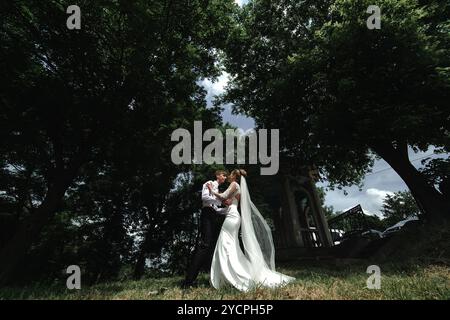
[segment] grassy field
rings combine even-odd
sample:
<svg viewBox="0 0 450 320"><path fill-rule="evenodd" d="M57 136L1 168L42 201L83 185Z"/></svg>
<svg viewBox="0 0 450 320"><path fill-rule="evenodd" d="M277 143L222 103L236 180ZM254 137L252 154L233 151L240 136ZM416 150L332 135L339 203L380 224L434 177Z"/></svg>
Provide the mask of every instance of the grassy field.
<svg viewBox="0 0 450 320"><path fill-rule="evenodd" d="M283 288L275 289L257 288L250 292L242 293L232 288L227 288L216 290L210 287L207 274L201 274L199 278L199 286L188 290L182 290L179 286L182 277L145 278L139 281L128 280L99 284L87 287L82 286L81 290L67 290L64 282L47 285L36 284L32 286L23 288L0 288L0 299L124 299L228 299L331 299L335 300L366 299L450 299L450 267L445 264L418 264L412 263L380 265L381 271L381 289L367 289L366 284L368 276L365 269L372 263L361 261L347 263L336 261L310 261L281 266L278 270L282 272L296 277L296 281Z"/></svg>

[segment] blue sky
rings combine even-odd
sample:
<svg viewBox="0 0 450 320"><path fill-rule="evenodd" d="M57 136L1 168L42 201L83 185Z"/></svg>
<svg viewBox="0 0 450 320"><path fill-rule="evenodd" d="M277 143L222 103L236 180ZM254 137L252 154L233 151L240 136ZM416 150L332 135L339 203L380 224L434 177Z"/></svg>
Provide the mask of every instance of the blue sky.
<svg viewBox="0 0 450 320"><path fill-rule="evenodd" d="M366 213L379 215L383 200L387 195L397 191L408 190L407 186L394 170L383 160L376 160L372 172L367 174L364 180L364 185L361 191L356 186L345 189L347 195L344 194L344 190L327 191L326 196L326 205L332 206L337 210L346 210L358 204L360 204ZM223 120L245 131L254 127L255 123L253 119L240 115L233 115L231 111L231 105L226 105L222 114ZM215 96L223 92L228 80L228 74L224 73L214 83L209 80L203 80L202 84L208 92L207 100L210 106ZM433 147L426 152L415 153L411 148L409 151L409 157L413 165L417 167L421 166L421 159L433 153ZM246 4L246 0L234 0L238 5ZM327 187L327 182L317 184L320 186Z"/></svg>

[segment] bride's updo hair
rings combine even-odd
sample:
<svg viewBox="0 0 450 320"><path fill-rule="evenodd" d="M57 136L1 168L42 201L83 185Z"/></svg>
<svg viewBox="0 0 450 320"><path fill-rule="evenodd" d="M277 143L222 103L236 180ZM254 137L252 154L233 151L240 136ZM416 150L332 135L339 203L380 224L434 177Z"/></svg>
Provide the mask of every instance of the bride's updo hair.
<svg viewBox="0 0 450 320"><path fill-rule="evenodd" d="M240 182L241 176L242 176L246 177L247 175L246 171L243 169L235 169L231 172L231 176L232 175L236 177L236 181L239 182Z"/></svg>

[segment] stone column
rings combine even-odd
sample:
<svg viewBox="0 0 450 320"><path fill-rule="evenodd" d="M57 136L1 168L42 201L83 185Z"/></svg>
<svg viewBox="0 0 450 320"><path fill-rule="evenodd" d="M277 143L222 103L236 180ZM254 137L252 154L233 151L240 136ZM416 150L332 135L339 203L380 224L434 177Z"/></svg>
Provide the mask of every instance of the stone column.
<svg viewBox="0 0 450 320"><path fill-rule="evenodd" d="M313 200L311 204L317 222L317 226L318 230L321 240L323 247L331 247L333 244L331 234L325 215L321 206L320 201L315 183L311 177L307 183Z"/></svg>
<svg viewBox="0 0 450 320"><path fill-rule="evenodd" d="M284 228L281 232L285 232L286 243L288 247L304 247L304 245L300 229L301 228L299 220L298 211L295 199L288 176L283 175L282 180L283 204L283 210L282 217Z"/></svg>

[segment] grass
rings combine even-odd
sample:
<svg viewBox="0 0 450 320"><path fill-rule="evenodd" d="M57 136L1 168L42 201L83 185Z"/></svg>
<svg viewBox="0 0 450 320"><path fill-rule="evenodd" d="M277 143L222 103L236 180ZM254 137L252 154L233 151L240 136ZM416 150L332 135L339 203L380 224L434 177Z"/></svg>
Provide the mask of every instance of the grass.
<svg viewBox="0 0 450 320"><path fill-rule="evenodd" d="M212 299L245 300L312 300L404 300L425 299L450 300L450 225L413 229L395 238L376 255L370 260L302 260L277 267L277 271L296 277L296 281L282 288L275 289L259 288L243 293L231 287L216 290L210 286L208 274L199 274L199 287L184 291L179 286L182 276L164 277L158 276L148 277L138 281L129 280L115 281L88 286L82 284L81 290L67 290L65 280L57 281L51 285L38 283L25 287L10 287L0 288L0 299L21 299L72 300L76 299L91 300L126 300L130 299L149 300L207 300ZM379 290L366 288L366 281L370 275L366 273L367 267L374 264L381 268L381 286Z"/></svg>
<svg viewBox="0 0 450 320"><path fill-rule="evenodd" d="M216 290L210 286L207 274L200 274L198 287L183 291L178 284L183 279L179 276L160 278L147 278L137 281L128 280L105 283L84 287L80 290L67 290L64 281L48 286L37 284L28 287L18 288L13 287L5 288L0 288L0 299L65 299L110 300L137 299L141 300L154 299L168 299L172 300L185 299L224 299L228 300L243 299L257 300L298 299L330 299L334 300L387 299L439 299L446 300L450 299L450 267L445 264L398 264L389 263L379 265L381 269L381 289L368 289L365 284L369 276L366 272L367 266L373 263L362 261L347 263L340 263L336 261L312 261L292 263L276 270L296 277L296 281L282 288L274 289L258 288L246 293L240 292L233 288L224 288L220 290Z"/></svg>

